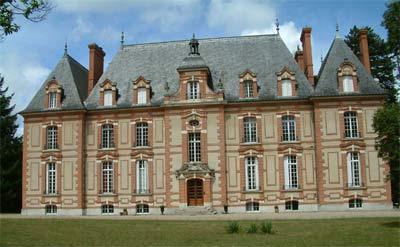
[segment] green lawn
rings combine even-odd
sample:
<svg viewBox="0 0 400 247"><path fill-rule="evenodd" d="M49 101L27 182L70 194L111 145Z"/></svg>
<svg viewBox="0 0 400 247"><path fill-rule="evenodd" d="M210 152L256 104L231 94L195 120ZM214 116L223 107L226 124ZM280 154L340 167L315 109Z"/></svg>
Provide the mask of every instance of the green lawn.
<svg viewBox="0 0 400 247"><path fill-rule="evenodd" d="M250 234L245 231L249 224L254 222L260 225L261 221L238 221L241 227L239 234L227 234L226 229L229 222L225 221L156 221L134 220L66 219L0 219L0 246L400 246L400 225L399 218L356 218L352 219L291 220L276 220L272 221L275 232L272 236L260 233Z"/></svg>

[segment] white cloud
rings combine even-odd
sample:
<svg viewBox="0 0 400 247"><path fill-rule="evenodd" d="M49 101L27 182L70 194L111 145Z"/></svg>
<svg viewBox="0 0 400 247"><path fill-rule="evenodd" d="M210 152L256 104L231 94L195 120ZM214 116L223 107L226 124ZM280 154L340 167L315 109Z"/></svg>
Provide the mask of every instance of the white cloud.
<svg viewBox="0 0 400 247"><path fill-rule="evenodd" d="M89 34L92 32L93 28L93 24L90 22L85 20L81 17L78 17L76 20L75 25L71 32L71 36L73 41L80 41L84 36Z"/></svg>

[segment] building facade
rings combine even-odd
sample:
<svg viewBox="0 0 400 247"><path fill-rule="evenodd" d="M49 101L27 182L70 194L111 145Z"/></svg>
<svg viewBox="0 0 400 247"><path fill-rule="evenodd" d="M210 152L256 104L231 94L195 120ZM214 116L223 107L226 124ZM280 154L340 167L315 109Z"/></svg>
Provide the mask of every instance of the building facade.
<svg viewBox="0 0 400 247"><path fill-rule="evenodd" d="M304 28L301 37L303 48L292 55L278 34L189 40L129 45L122 45L103 74L104 51L95 44L89 45L89 70L68 55L67 51L22 114L24 118L23 181L22 214L37 214L80 215L160 213L160 207L164 206L167 213L179 213L179 209L195 206L221 211L226 204L231 212L253 212L384 209L391 208L391 188L387 178L389 166L378 157L372 120L375 112L384 102L385 94L370 74L368 47L365 31L360 32L361 59L357 58L341 38L335 37L318 74L314 76L311 41L311 28Z"/></svg>

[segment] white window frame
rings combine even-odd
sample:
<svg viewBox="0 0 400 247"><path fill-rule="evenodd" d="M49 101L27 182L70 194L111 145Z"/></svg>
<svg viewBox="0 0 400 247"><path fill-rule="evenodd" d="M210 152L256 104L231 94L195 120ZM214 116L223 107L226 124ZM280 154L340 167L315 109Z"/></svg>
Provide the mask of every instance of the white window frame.
<svg viewBox="0 0 400 247"><path fill-rule="evenodd" d="M113 124L103 124L102 127L102 147L103 149L114 148L114 128Z"/></svg>
<svg viewBox="0 0 400 247"><path fill-rule="evenodd" d="M190 100L194 100L199 99L200 92L200 88L199 83L198 81L188 81L187 86L187 99Z"/></svg>
<svg viewBox="0 0 400 247"><path fill-rule="evenodd" d="M258 165L258 161L257 157L253 156L249 156L245 158L245 174L246 180L245 178L246 184L246 188L245 186L246 191L254 191L259 190L259 184Z"/></svg>
<svg viewBox="0 0 400 247"><path fill-rule="evenodd" d="M246 212L259 212L259 202L247 202L245 206L246 206Z"/></svg>
<svg viewBox="0 0 400 247"><path fill-rule="evenodd" d="M136 124L136 146L139 147L145 147L149 146L148 135L148 123L146 122L140 122Z"/></svg>
<svg viewBox="0 0 400 247"><path fill-rule="evenodd" d="M292 81L288 79L284 79L281 81L282 95L283 96L293 96L292 87Z"/></svg>
<svg viewBox="0 0 400 247"><path fill-rule="evenodd" d="M57 107L57 92L49 92L49 101L48 108L53 109Z"/></svg>
<svg viewBox="0 0 400 247"><path fill-rule="evenodd" d="M246 117L243 119L244 135L244 143L257 143L257 121L255 117Z"/></svg>
<svg viewBox="0 0 400 247"><path fill-rule="evenodd" d="M114 205L110 204L104 204L101 206L101 210L103 215L107 215L114 214Z"/></svg>
<svg viewBox="0 0 400 247"><path fill-rule="evenodd" d="M106 161L102 163L102 193L106 194L110 194L114 193L114 177L113 162L111 161Z"/></svg>
<svg viewBox="0 0 400 247"><path fill-rule="evenodd" d="M108 89L106 90L104 90L104 106L112 106L113 104L113 94L112 90Z"/></svg>
<svg viewBox="0 0 400 247"><path fill-rule="evenodd" d="M56 163L54 162L48 162L46 166L46 194L51 195L55 195L57 192L57 186L56 179L57 181L56 167Z"/></svg>
<svg viewBox="0 0 400 247"><path fill-rule="evenodd" d="M347 154L347 158L348 178L348 187L361 187L362 183L361 178L361 171L360 154L357 152L350 152Z"/></svg>
<svg viewBox="0 0 400 247"><path fill-rule="evenodd" d="M136 207L136 214L149 214L149 205L147 204L137 204Z"/></svg>
<svg viewBox="0 0 400 247"><path fill-rule="evenodd" d="M189 138L188 144L189 148L188 147L189 155L189 162L201 162L201 133L199 132L191 132L193 133L189 133L188 139Z"/></svg>
<svg viewBox="0 0 400 247"><path fill-rule="evenodd" d="M53 150L58 148L57 146L58 142L57 144L58 135L57 137L58 131L58 127L56 126L48 126L46 130L47 130L47 142L46 149Z"/></svg>
<svg viewBox="0 0 400 247"><path fill-rule="evenodd" d="M252 98L254 97L253 88L253 81L249 80L245 80L244 83L244 97L247 98Z"/></svg>
<svg viewBox="0 0 400 247"><path fill-rule="evenodd" d="M148 164L147 160L140 160L136 161L136 190L137 194L144 194L148 193Z"/></svg>
<svg viewBox="0 0 400 247"><path fill-rule="evenodd" d="M285 180L285 182L284 189L297 189L299 188L298 179L298 165L297 156L293 155L289 155L284 157Z"/></svg>
<svg viewBox="0 0 400 247"><path fill-rule="evenodd" d="M45 214L48 215L56 215L57 213L57 206L54 204L48 204L50 205L46 205L45 208Z"/></svg>
<svg viewBox="0 0 400 247"><path fill-rule="evenodd" d="M348 112L344 112L344 122L345 134L345 138L359 138L358 124L357 113L358 112L350 111L346 111Z"/></svg>
<svg viewBox="0 0 400 247"><path fill-rule="evenodd" d="M137 92L137 103L140 104L147 104L147 89L145 88L139 88Z"/></svg>
<svg viewBox="0 0 400 247"><path fill-rule="evenodd" d="M282 116L282 141L287 142L291 142L296 141L296 123L295 116L291 115L284 115L286 116Z"/></svg>
<svg viewBox="0 0 400 247"><path fill-rule="evenodd" d="M343 77L343 92L347 93L350 92L354 92L354 84L353 77L350 75L346 75L344 76Z"/></svg>

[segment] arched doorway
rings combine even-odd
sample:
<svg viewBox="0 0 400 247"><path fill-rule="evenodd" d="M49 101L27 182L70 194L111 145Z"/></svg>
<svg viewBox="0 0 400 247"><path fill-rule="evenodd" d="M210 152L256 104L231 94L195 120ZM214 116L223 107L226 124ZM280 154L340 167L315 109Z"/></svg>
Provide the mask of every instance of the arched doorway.
<svg viewBox="0 0 400 247"><path fill-rule="evenodd" d="M203 180L201 179L191 179L187 181L187 200L188 206L200 206L204 205L203 190Z"/></svg>

